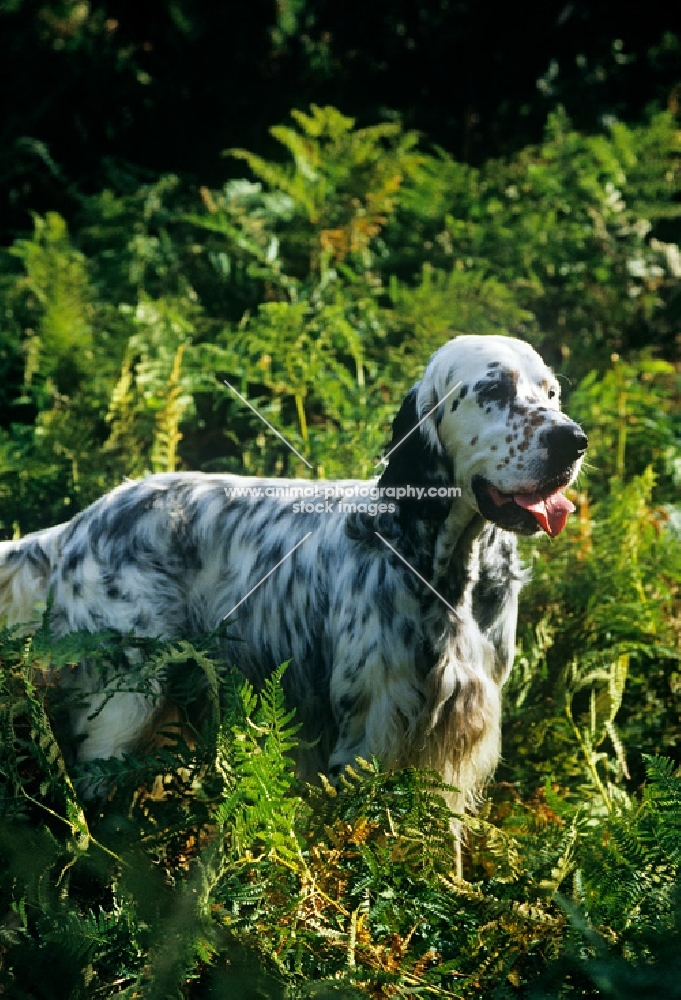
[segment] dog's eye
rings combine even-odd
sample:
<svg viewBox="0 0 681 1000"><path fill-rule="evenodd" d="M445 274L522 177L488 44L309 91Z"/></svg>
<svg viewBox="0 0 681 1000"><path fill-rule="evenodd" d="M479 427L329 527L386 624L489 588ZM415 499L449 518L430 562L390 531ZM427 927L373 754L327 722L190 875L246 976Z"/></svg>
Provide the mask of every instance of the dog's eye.
<svg viewBox="0 0 681 1000"><path fill-rule="evenodd" d="M550 388L547 394L549 399L553 399L556 398L557 394L557 390L553 388Z"/></svg>

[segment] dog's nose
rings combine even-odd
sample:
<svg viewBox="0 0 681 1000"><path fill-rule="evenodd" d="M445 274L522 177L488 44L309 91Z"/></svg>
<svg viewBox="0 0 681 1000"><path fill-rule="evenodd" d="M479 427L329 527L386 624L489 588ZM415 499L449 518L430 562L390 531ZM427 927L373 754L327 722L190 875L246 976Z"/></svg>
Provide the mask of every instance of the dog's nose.
<svg viewBox="0 0 681 1000"><path fill-rule="evenodd" d="M544 433L543 445L548 449L548 464L552 472L560 472L585 454L588 443L588 437L577 424L570 422L552 428Z"/></svg>

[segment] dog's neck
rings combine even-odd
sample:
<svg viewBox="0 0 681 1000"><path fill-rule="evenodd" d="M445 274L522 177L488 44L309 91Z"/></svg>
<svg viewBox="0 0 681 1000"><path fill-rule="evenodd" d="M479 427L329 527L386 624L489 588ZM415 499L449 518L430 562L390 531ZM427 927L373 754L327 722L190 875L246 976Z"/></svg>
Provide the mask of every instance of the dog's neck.
<svg viewBox="0 0 681 1000"><path fill-rule="evenodd" d="M475 541L486 523L476 509L461 497L427 496L429 490L437 491L457 485L455 457L445 454L436 436L426 434L420 426L417 405L417 386L407 396L394 422L388 462L377 485L387 492L381 499L395 504L396 511L363 521L363 527L368 535L377 531L400 551L400 555L434 587L445 586L455 595L475 573ZM452 583L452 568L456 564L458 583ZM351 535L360 524L355 522L347 527Z"/></svg>
<svg viewBox="0 0 681 1000"><path fill-rule="evenodd" d="M451 507L449 514L437 534L432 555L432 582L435 587L450 578L450 569L454 561L467 578L472 574L469 568L472 560L474 544L484 527L486 522L479 513L454 500Z"/></svg>
<svg viewBox="0 0 681 1000"><path fill-rule="evenodd" d="M475 550L475 542L487 523L479 513L465 504L459 497L442 502L436 501L434 505L412 499L395 501L396 511L372 516L360 513L348 515L346 530L350 537L380 546L387 543L394 548L410 567L433 587L448 601L458 601L467 585L476 575L477 560Z"/></svg>
<svg viewBox="0 0 681 1000"><path fill-rule="evenodd" d="M461 497L426 497L429 489L451 488L455 486L456 474L454 463L443 455L439 455L414 434L414 441L407 440L390 460L378 482L378 488L412 491L403 497L388 495L384 498L395 503L398 509L392 516L399 526L401 539L418 556L432 583L445 577L453 555L456 551L458 565L465 565L470 559L474 541L483 529L485 522L481 515ZM417 496L421 489L424 495Z"/></svg>

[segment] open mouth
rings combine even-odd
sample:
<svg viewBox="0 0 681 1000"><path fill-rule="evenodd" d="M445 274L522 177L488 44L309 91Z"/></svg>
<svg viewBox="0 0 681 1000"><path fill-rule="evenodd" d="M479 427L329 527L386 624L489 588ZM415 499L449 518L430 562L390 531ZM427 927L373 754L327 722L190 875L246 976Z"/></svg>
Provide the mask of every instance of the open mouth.
<svg viewBox="0 0 681 1000"><path fill-rule="evenodd" d="M576 508L564 495L561 491L568 483L548 484L534 492L504 493L482 477L477 475L472 483L481 514L487 519L504 528L523 534L534 534L539 528L552 537L557 536L565 527L568 517Z"/></svg>

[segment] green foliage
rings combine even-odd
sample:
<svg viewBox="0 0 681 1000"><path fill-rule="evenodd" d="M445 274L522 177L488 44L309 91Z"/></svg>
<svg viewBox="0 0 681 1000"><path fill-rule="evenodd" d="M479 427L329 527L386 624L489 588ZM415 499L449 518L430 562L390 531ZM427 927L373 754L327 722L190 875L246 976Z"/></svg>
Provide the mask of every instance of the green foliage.
<svg viewBox="0 0 681 1000"><path fill-rule="evenodd" d="M619 123L600 136L583 136L558 112L550 119L543 144L475 169L418 148L417 137L394 123L360 128L335 109L313 106L309 114L295 112L293 125L271 130L290 162L282 164L236 150L259 181L231 180L220 190L200 189L200 201L171 175L122 195L110 190L81 199L81 212L71 236L58 214L36 217L35 232L11 247L0 281L6 339L3 362L12 375L0 394L4 422L0 434L0 517L7 531L18 518L20 531L65 518L127 475L187 466L250 473L308 473L222 383L224 377L250 399L311 463L317 476L369 476L386 436L394 407L444 337L455 332L514 332L540 343L568 374L581 376L598 367L577 395L576 408L603 430L602 447L593 453L603 475L619 473L627 433L632 441L626 474L641 473L648 463L665 476L678 462L672 372L651 355L642 369L627 357L601 382L610 354L649 341L671 344L681 270L676 246L656 235L678 216L678 131L668 114L634 129Z"/></svg>
<svg viewBox="0 0 681 1000"><path fill-rule="evenodd" d="M616 983L627 972L652 983L665 982L669 972L658 964L679 924L678 876L681 859L681 783L671 761L662 757L646 758L648 780L640 802L619 791L607 812L593 807L601 783L578 796L555 793L549 782L535 803L508 800L493 824L483 817L463 819L468 834L464 879L455 874L456 841L438 777L411 771L385 773L368 761L346 771L338 786L300 789L292 776L296 726L283 701L280 667L258 696L241 676L224 672L208 654L216 639L208 636L203 649L186 643L148 646L136 683L139 689L161 670L170 675L177 704L186 692L184 723L192 729L191 749L179 729L164 729L164 746L146 758L93 762L79 776L109 781L110 796L87 821L66 772L45 707L49 686L33 684L52 651L57 662L73 659L73 638L55 644L44 628L30 641L6 631L2 648L0 807L2 935L0 967L8 996L52 996L49 968L61 970L60 996L91 998L122 990L129 996L193 996L197 979L204 989L242 990L257 982L264 996L310 996L347 986L347 996L409 996L424 990L434 996L525 995L553 979L556 997L569 995L575 976L595 983L609 997L629 996ZM212 692L212 711L198 728L191 710L200 676ZM110 677L110 636L81 639Z"/></svg>
<svg viewBox="0 0 681 1000"><path fill-rule="evenodd" d="M32 240L17 240L10 252L22 261L25 270L24 289L35 314L37 330L27 348L25 381L30 384L34 373L39 370L67 380L69 373L66 369L79 365L88 355L92 357L92 333L89 322L90 294L85 258L70 245L64 220L56 213L49 213L44 219L37 217L35 221L35 233Z"/></svg>
<svg viewBox="0 0 681 1000"><path fill-rule="evenodd" d="M679 979L679 697L681 693L678 382L671 360L681 277L677 244L669 241L678 217L679 150L677 125L668 113L635 128L616 123L599 135L584 136L556 111L541 143L475 169L425 147L396 123L360 128L337 110L316 107L271 132L286 162L233 152L255 177L193 192L173 176L83 197L70 228L56 212L35 217L34 232L16 241L0 266L0 519L5 535L68 518L125 476L179 468L307 475L308 471L222 382L226 378L312 463L314 476L371 476L397 405L434 349L455 332L516 333L536 342L570 380L567 408L590 434L589 462L572 495L579 508L560 537L526 542L533 578L522 599L518 659L506 692L504 759L488 802L477 817L464 819L463 877L438 777L409 771L385 773L369 761L346 773L337 787L301 788L294 776L296 722L281 699L281 667L259 693L224 667L218 635L164 644L128 636L78 634L55 641L46 624L30 639L11 629L0 635L0 958L3 996L64 997L131 996L533 997L675 995ZM63 718L71 693L57 679L83 656L101 669L103 686L150 692L161 675L178 710L153 752L71 768ZM107 801L85 807L81 790L108 789ZM142 665L131 676L124 651L133 646Z"/></svg>
<svg viewBox="0 0 681 1000"><path fill-rule="evenodd" d="M673 501L681 478L681 464L678 404L679 386L674 366L665 361L646 356L626 362L614 354L611 367L601 378L595 370L586 376L571 398L571 409L576 419L588 422L590 429L589 459L583 480L594 497L601 496L604 489L615 477L621 483L651 467L667 488L662 496Z"/></svg>
<svg viewBox="0 0 681 1000"><path fill-rule="evenodd" d="M566 368L580 375L597 358L603 364L611 351L648 343L670 342L676 315L675 292L681 272L676 246L654 237L655 226L678 217L679 135L673 116L660 115L644 128L630 128L617 122L606 135L587 136L575 131L561 110L549 117L544 143L524 149L507 161L490 161L478 170L452 163L447 157L427 163L408 200L417 220L398 215L399 250L405 260L402 269L423 259L424 240L434 266L493 277L554 336L542 338Z"/></svg>
<svg viewBox="0 0 681 1000"><path fill-rule="evenodd" d="M615 479L613 493L593 505L581 494L579 516L550 549L541 543L528 546L528 556L537 560L524 603L526 610L521 619L521 654L508 690L506 747L513 746L514 775L524 789L535 786L551 758L553 774L559 784L571 783L580 767L573 757L572 740L577 736L590 767L595 768L597 756L609 769L608 779L624 775L642 779L640 752L678 752L678 676L680 640L678 610L680 571L679 548L666 511L650 503L655 479L650 470L624 485ZM632 748L628 765L620 741ZM602 799L610 803L607 790Z"/></svg>

